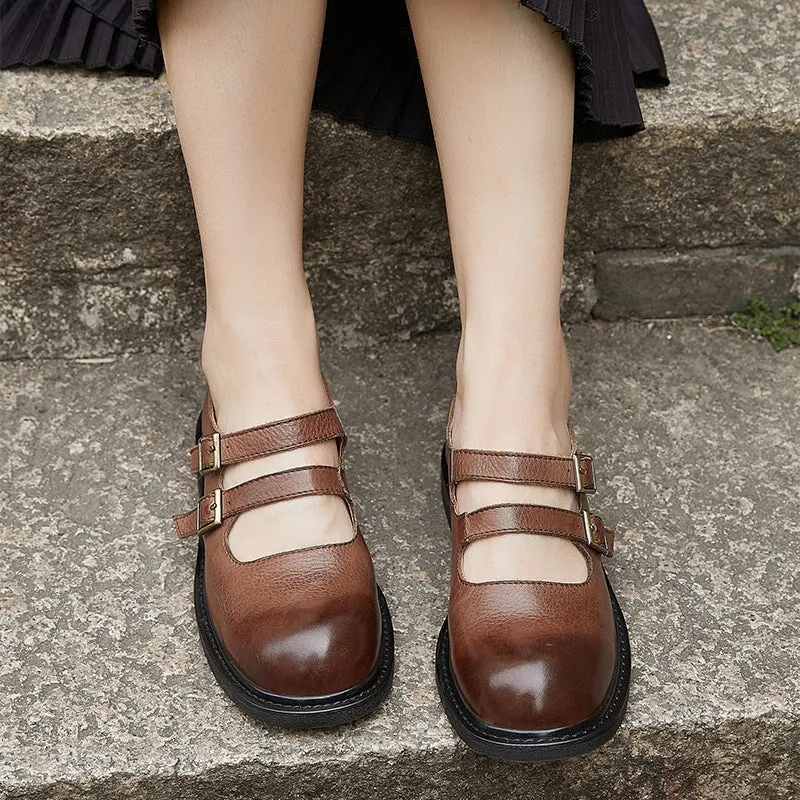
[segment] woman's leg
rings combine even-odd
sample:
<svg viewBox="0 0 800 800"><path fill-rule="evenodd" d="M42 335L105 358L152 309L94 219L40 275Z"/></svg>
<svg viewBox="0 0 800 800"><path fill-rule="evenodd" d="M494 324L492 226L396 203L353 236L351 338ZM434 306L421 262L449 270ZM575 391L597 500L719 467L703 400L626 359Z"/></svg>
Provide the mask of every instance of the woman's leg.
<svg viewBox="0 0 800 800"><path fill-rule="evenodd" d="M302 264L303 174L307 129L324 22L325 0L169 0L156 6L167 76L194 201L201 238L206 277L207 307L202 363L223 432L237 430L324 407L328 403L320 369L317 334ZM329 495L295 499L248 511L239 518L230 535L231 550L244 561L277 551L352 538L352 526L343 500ZM324 443L226 468L226 486L231 486L262 474L305 464L336 464L335 443Z"/></svg>
<svg viewBox="0 0 800 800"><path fill-rule="evenodd" d="M567 425L571 383L569 363L560 325L560 285L572 148L574 101L574 61L559 32L516 0L407 0L432 120L442 174L461 309L462 333L458 356L453 438L455 447L570 455ZM465 551L464 572L473 581L504 579L537 579L580 582L586 578L585 559L574 545L561 538L526 535L509 535L476 542ZM459 483L457 498L459 512L501 502L530 502L576 509L573 491L491 482Z"/></svg>

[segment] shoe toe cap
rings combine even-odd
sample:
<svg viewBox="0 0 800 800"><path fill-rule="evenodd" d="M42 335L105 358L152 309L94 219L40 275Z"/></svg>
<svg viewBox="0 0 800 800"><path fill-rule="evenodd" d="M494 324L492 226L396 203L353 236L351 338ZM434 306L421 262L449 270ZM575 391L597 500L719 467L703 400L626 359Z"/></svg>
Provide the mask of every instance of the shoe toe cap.
<svg viewBox="0 0 800 800"><path fill-rule="evenodd" d="M339 598L322 606L287 609L285 613L256 613L239 621L227 647L235 663L247 679L261 689L273 694L290 697L312 697L329 695L348 690L367 679L373 671L377 662L380 643L380 615L374 598Z"/></svg>
<svg viewBox="0 0 800 800"><path fill-rule="evenodd" d="M453 668L460 691L477 716L490 725L501 728L522 731L545 731L580 723L596 713L606 697L613 677L615 658L614 649L601 639L573 638L530 639L526 642L515 641L513 647L501 652L490 646L478 648L461 659L460 669Z"/></svg>

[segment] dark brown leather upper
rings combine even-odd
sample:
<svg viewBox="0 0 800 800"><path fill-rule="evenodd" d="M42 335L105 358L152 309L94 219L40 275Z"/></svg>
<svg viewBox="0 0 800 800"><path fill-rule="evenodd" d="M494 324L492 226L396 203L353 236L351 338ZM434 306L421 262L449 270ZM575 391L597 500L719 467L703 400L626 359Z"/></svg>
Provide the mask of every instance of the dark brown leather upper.
<svg viewBox="0 0 800 800"><path fill-rule="evenodd" d="M592 459L577 452L571 426L572 456L567 458L531 454L452 449L452 404L445 448L450 480L452 565L448 622L451 668L461 694L478 717L494 727L525 731L540 731L563 727L585 720L600 708L612 681L616 656L615 624L600 554L613 553L613 533L588 508L586 494L595 491ZM584 583L574 584L539 581L501 581L475 584L464 579L462 568L464 550L470 542L507 533L529 533L567 538L580 550L587 562L588 577ZM468 479L508 481L578 489L580 512L530 504L503 504L456 514L456 483Z"/></svg>
<svg viewBox="0 0 800 800"><path fill-rule="evenodd" d="M234 664L255 685L274 694L293 697L316 697L346 691L370 677L379 659L381 624L372 560L358 527L344 472L343 453L346 436L334 407L228 434L220 432L209 393L202 412L202 439L190 452L190 469L203 474L204 494L196 510L173 517L178 536L204 535L204 579L208 610L218 634ZM340 496L348 506L355 534L351 541L282 552L245 563L236 559L230 550L227 537L238 515L253 507L310 494L332 494ZM225 490L224 466L336 438L339 456L337 467L313 465L265 475Z"/></svg>

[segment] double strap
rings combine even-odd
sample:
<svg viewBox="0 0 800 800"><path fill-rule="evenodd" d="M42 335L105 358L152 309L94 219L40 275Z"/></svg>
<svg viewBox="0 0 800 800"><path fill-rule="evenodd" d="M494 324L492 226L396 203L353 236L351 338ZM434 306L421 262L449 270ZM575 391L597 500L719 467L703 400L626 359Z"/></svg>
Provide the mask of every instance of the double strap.
<svg viewBox="0 0 800 800"><path fill-rule="evenodd" d="M321 410L227 434L213 433L203 436L189 452L191 473L202 475L230 465L302 447L326 440L337 438L341 440L340 450L347 438L336 408L332 406Z"/></svg>
<svg viewBox="0 0 800 800"><path fill-rule="evenodd" d="M172 517L180 539L207 533L217 528L226 520L252 508L306 495L329 494L341 496L349 504L349 495L339 468L331 466L304 466L261 476L228 489L218 488L201 498L195 510Z"/></svg>
<svg viewBox="0 0 800 800"><path fill-rule="evenodd" d="M335 407L331 406L320 410L226 434L215 432L202 436L189 452L191 473L202 476L227 466L303 447L335 438L338 444L339 466L309 465L267 474L227 489L217 488L201 497L196 509L173 517L179 538L204 534L216 529L226 520L253 508L307 495L328 494L342 496L353 516L352 506L342 470L342 458L346 435Z"/></svg>
<svg viewBox="0 0 800 800"><path fill-rule="evenodd" d="M515 452L489 451L470 449L452 449L449 453L449 475L451 502L455 503L455 488L459 482L473 480L539 485L545 487L571 489L577 493L580 510L576 511L531 504L511 504L494 506L464 514L464 545L477 539L508 532L533 533L561 536L586 545L608 557L613 554L614 532L606 527L600 517L591 513L586 495L595 493L596 487L593 460L591 456L577 452L565 457Z"/></svg>
<svg viewBox="0 0 800 800"><path fill-rule="evenodd" d="M595 493L595 483L593 461L590 455L576 453L569 457L562 457L522 453L486 451L470 449L456 449L451 452L450 481L454 485L461 481L472 480L502 481L512 483L526 483L544 486L571 489L579 493Z"/></svg>

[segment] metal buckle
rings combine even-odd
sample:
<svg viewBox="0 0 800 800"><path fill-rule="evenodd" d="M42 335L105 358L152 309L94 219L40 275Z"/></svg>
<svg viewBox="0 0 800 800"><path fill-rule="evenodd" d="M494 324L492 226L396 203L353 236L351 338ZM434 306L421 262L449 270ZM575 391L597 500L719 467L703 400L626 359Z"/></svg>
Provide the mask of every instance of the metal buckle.
<svg viewBox="0 0 800 800"><path fill-rule="evenodd" d="M196 534L200 535L205 533L218 527L222 524L222 488L216 488L212 495L204 495L198 503L196 511ZM201 511L203 503L210 499L209 510L213 511L213 519L205 524L201 525L202 518Z"/></svg>
<svg viewBox="0 0 800 800"><path fill-rule="evenodd" d="M610 552L606 539L604 535L598 536L598 526L591 521L590 510L585 502L584 502L580 511L583 523L585 537L588 546L600 552L602 555L609 556Z"/></svg>
<svg viewBox="0 0 800 800"><path fill-rule="evenodd" d="M214 432L210 435L211 443L207 448L204 443L209 437L201 437L198 443L198 465L199 467L198 474L203 475L209 472L219 470L221 466L221 442L219 433ZM212 456L209 464L205 458L206 453Z"/></svg>
<svg viewBox="0 0 800 800"><path fill-rule="evenodd" d="M580 494L594 494L596 491L593 460L590 455L575 452L572 456L576 492ZM588 460L591 468L592 482L591 486L586 486L583 479L583 474L581 471L581 460Z"/></svg>

